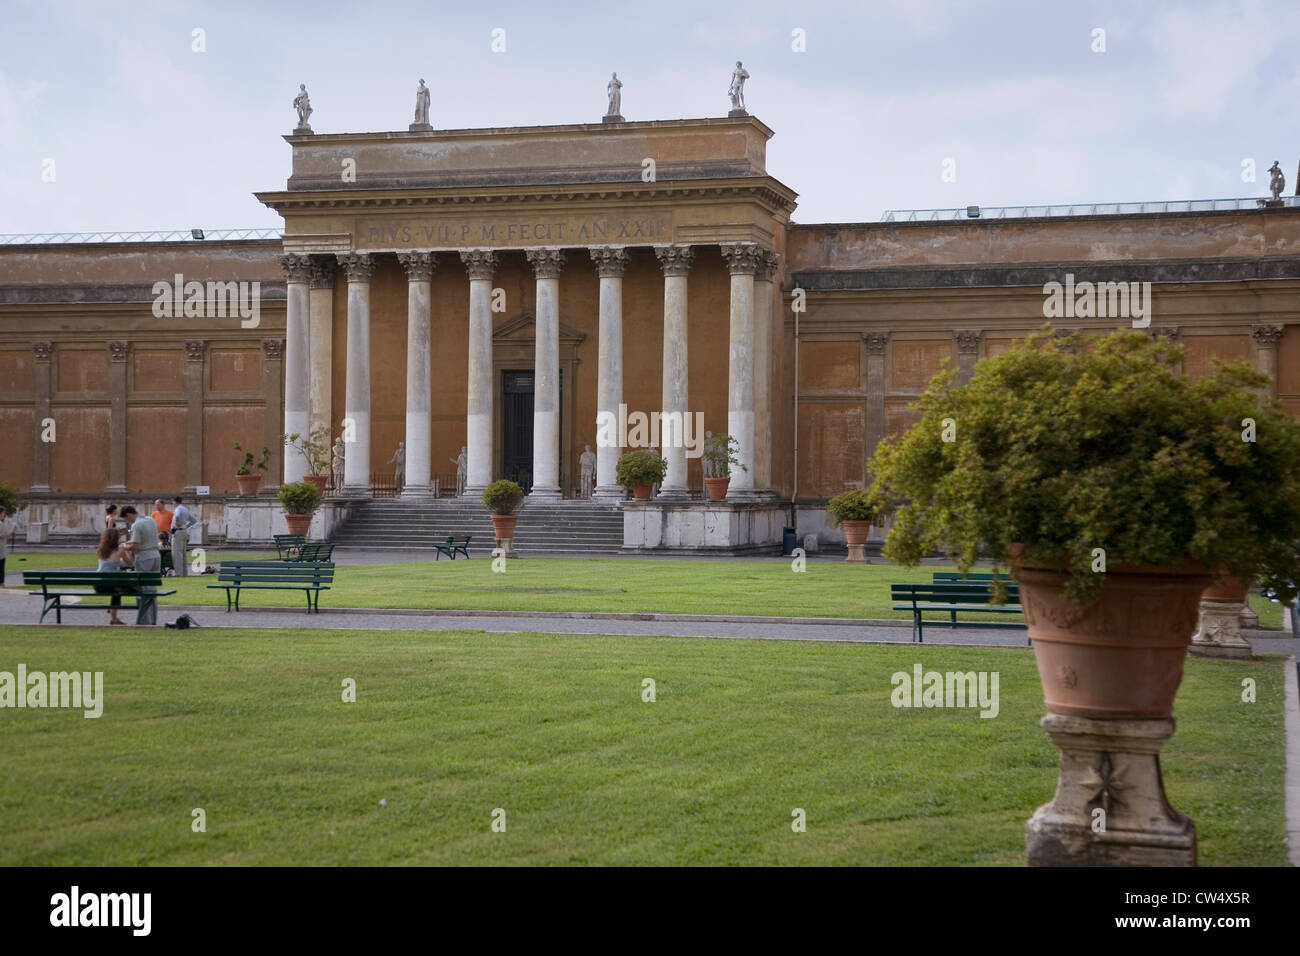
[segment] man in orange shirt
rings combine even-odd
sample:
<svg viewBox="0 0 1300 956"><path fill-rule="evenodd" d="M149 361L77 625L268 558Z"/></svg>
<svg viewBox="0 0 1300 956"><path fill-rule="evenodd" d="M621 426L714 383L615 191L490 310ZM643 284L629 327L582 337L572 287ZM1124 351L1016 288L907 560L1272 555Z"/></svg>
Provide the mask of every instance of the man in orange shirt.
<svg viewBox="0 0 1300 956"><path fill-rule="evenodd" d="M167 509L163 499L155 499L155 511L150 516L155 522L160 533L170 533L173 516L173 512Z"/></svg>

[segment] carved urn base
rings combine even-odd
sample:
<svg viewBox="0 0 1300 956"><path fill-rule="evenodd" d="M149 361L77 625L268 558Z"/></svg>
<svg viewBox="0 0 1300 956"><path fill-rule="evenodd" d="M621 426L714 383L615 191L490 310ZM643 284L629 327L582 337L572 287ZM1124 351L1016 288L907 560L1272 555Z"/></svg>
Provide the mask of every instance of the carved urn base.
<svg viewBox="0 0 1300 956"><path fill-rule="evenodd" d="M1049 712L1040 723L1061 752L1058 785L1053 801L1037 810L1027 825L1027 863L1033 866L1196 866L1196 828L1189 818L1171 807L1164 792L1158 751L1175 730L1173 717L1149 719L1097 719Z"/></svg>
<svg viewBox="0 0 1300 956"><path fill-rule="evenodd" d="M1251 646L1242 634L1241 617L1242 603L1238 601L1219 601L1203 600L1200 605L1201 621L1199 630L1193 635L1189 653L1198 656L1237 658L1249 658L1253 656Z"/></svg>

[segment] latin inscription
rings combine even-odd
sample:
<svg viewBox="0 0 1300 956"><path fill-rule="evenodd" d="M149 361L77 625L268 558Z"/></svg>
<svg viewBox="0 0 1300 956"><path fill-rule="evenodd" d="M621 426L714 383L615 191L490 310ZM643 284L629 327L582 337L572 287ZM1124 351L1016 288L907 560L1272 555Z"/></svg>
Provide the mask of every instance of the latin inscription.
<svg viewBox="0 0 1300 956"><path fill-rule="evenodd" d="M672 229L670 220L657 216L631 216L585 219L558 219L433 222L390 222L358 225L358 248L431 247L441 246L466 247L552 244L575 245L613 243L659 243L671 241Z"/></svg>

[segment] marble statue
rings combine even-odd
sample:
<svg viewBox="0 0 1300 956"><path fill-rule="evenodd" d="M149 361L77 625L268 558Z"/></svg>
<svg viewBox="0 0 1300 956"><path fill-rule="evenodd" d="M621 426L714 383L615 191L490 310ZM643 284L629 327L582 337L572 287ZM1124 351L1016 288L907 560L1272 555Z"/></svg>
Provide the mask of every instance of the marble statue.
<svg viewBox="0 0 1300 956"><path fill-rule="evenodd" d="M458 497L464 495L466 486L467 466L467 446L462 446L460 453L455 459L448 459L456 465L456 491Z"/></svg>
<svg viewBox="0 0 1300 956"><path fill-rule="evenodd" d="M389 463L395 466L395 483L396 493L400 494L404 487L405 467L405 460L406 454L404 445L404 441L399 441L397 449L393 457Z"/></svg>
<svg viewBox="0 0 1300 956"><path fill-rule="evenodd" d="M309 118L313 110L310 103L308 94L304 84L300 84L300 89L293 101L292 105L297 110L298 116L298 129L310 131Z"/></svg>
<svg viewBox="0 0 1300 956"><path fill-rule="evenodd" d="M728 94L731 100L731 107L733 111L745 111L744 94L744 84L750 75L743 67L741 61L737 61L735 69L732 74Z"/></svg>
<svg viewBox="0 0 1300 956"><path fill-rule="evenodd" d="M594 486L597 457L592 451L590 445L586 443L584 452L579 456L580 472L580 497L586 499L591 498Z"/></svg>
<svg viewBox="0 0 1300 956"><path fill-rule="evenodd" d="M1285 187L1285 179L1278 161L1275 160L1269 170L1270 176L1270 188L1273 202L1280 202L1281 195Z"/></svg>
<svg viewBox="0 0 1300 956"><path fill-rule="evenodd" d="M430 92L423 78L419 82L416 97L416 104L413 127L429 127Z"/></svg>
<svg viewBox="0 0 1300 956"><path fill-rule="evenodd" d="M621 115L621 92L622 84L615 71L607 87L608 103L607 116L616 116Z"/></svg>
<svg viewBox="0 0 1300 956"><path fill-rule="evenodd" d="M345 447L342 437L337 437L333 445L332 456L333 488L337 493L344 485L345 461Z"/></svg>

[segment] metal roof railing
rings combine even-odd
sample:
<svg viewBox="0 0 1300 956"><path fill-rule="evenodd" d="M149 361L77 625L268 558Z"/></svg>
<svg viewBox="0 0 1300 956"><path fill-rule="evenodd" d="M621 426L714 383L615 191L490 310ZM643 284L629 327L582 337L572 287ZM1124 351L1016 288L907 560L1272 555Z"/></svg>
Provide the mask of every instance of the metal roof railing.
<svg viewBox="0 0 1300 956"><path fill-rule="evenodd" d="M80 244L157 243L244 240L270 240L282 238L280 229L257 229L218 229L120 232L74 232L27 234L0 234L0 245L57 244Z"/></svg>
<svg viewBox="0 0 1300 956"><path fill-rule="evenodd" d="M1248 198L1114 203L1098 203L957 208L908 210L887 210L882 215L881 222L895 222L940 221L974 219L1010 219L1040 217L1059 217L1251 210L1258 208L1265 200L1255 197ZM1300 208L1300 196L1281 197L1285 207ZM978 215L969 215L969 209L978 209Z"/></svg>

